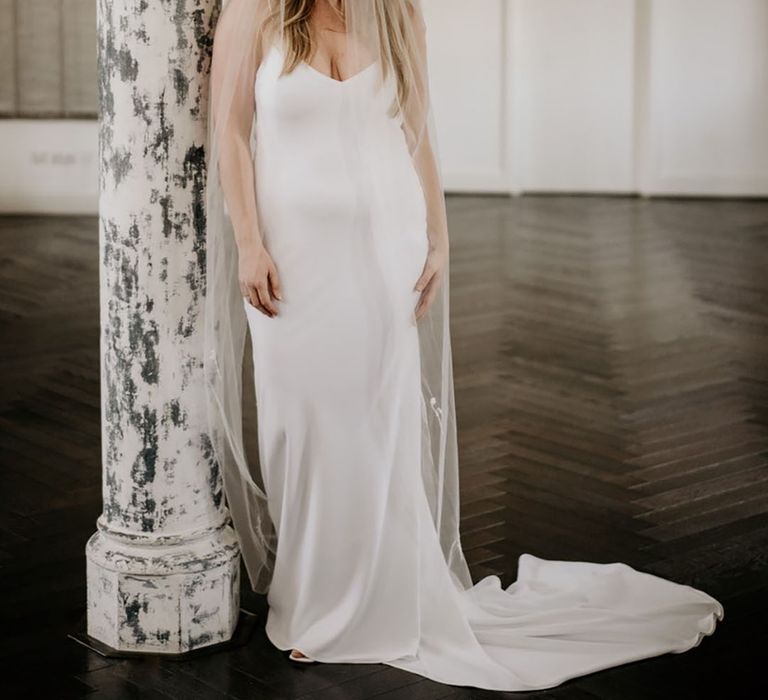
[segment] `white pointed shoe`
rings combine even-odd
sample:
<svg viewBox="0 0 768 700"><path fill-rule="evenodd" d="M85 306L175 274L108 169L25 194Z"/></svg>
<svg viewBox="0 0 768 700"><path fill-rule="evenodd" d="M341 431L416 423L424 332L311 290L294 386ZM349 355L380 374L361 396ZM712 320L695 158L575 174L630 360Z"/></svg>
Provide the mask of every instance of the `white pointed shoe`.
<svg viewBox="0 0 768 700"><path fill-rule="evenodd" d="M296 662L305 663L313 663L316 661L300 652L301 656L296 656L295 653L299 650L292 649L289 655L289 659Z"/></svg>

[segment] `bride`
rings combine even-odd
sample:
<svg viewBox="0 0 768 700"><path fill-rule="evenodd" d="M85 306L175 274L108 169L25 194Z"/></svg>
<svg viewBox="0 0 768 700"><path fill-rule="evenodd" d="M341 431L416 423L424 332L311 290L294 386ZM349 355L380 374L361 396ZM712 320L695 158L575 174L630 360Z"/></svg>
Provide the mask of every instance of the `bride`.
<svg viewBox="0 0 768 700"><path fill-rule="evenodd" d="M458 468L448 317L448 231L429 100L424 16L417 0L230 0L218 22L212 58L207 216L206 376L212 454L221 470L228 505L252 588L268 595L267 634L273 644L300 662L381 662L448 684L509 691L547 688L609 666L696 646L724 614L719 602L702 591L636 570L625 564L546 560L527 553L519 556L517 581L504 588L496 575L473 583L460 544ZM242 365L246 331L251 334L258 421L242 426ZM259 467L246 461L243 431L257 430Z"/></svg>

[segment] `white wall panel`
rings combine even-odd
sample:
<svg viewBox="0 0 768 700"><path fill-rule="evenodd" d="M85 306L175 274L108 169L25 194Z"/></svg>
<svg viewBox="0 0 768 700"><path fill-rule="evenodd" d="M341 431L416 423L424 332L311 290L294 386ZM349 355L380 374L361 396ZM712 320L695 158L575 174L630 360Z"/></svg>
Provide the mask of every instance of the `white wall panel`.
<svg viewBox="0 0 768 700"><path fill-rule="evenodd" d="M634 0L518 0L516 41L513 57L516 85L513 118L519 120L517 141L521 175L521 186L524 191L577 191L628 192L634 188Z"/></svg>
<svg viewBox="0 0 768 700"><path fill-rule="evenodd" d="M652 0L648 14L648 99L647 152L641 173L641 189L648 193L741 195L768 195L768 3L764 0Z"/></svg>
<svg viewBox="0 0 768 700"><path fill-rule="evenodd" d="M485 191L510 191L510 173L507 152L507 132L510 117L507 111L507 55L509 31L509 0L425 0L424 5L428 30L428 40L430 55L430 77L439 151L445 184L449 190Z"/></svg>

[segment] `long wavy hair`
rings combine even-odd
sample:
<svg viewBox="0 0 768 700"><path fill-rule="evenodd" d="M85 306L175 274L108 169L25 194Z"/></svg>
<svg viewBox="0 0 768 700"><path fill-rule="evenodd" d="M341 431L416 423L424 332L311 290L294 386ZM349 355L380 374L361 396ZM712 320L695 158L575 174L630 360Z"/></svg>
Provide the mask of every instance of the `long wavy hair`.
<svg viewBox="0 0 768 700"><path fill-rule="evenodd" d="M416 53L418 49L414 46L413 33L408 31L409 23L412 19L414 10L409 0L368 0L375 19L375 30L377 34L371 43L378 47L379 59L384 79L391 73L395 76L397 87L397 102L393 106L394 113L399 105L405 105L417 78L413 68L417 63ZM309 62L316 47L311 31L310 18L318 0L285 0L284 30L286 57L283 73L288 73L303 62ZM273 35L278 31L281 14L280 3L276 3L265 22L265 36ZM345 0L327 0L339 19L345 22Z"/></svg>

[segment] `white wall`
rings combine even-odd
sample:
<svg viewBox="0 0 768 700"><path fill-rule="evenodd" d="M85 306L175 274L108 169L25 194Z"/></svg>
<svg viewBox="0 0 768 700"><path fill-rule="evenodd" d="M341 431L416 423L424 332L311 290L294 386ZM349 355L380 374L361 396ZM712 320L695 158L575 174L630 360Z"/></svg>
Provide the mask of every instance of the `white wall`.
<svg viewBox="0 0 768 700"><path fill-rule="evenodd" d="M431 78L440 158L447 190L473 192L640 192L644 194L768 195L768 0L444 0L424 0L429 30ZM0 176L0 211L95 211L97 182L96 124L88 121L0 121L0 142L4 155Z"/></svg>
<svg viewBox="0 0 768 700"><path fill-rule="evenodd" d="M436 116L437 138L441 162L450 172L452 188L460 190L471 189L507 190L508 184L507 123L507 58L508 0L473 0L471 4L464 0L434 0L425 3L425 10L431 61L430 72L433 106Z"/></svg>
<svg viewBox="0 0 768 700"><path fill-rule="evenodd" d="M656 194L768 195L768 2L761 0L488 0L470 3L454 0L424 0L428 12L435 111L446 186L451 190L515 192L523 191L630 192Z"/></svg>
<svg viewBox="0 0 768 700"><path fill-rule="evenodd" d="M518 32L512 64L518 81L512 118L518 120L520 188L527 191L558 191L579 190L628 193L634 188L633 145L634 79L634 0L521 0L517 4Z"/></svg>
<svg viewBox="0 0 768 700"><path fill-rule="evenodd" d="M639 188L648 193L670 192L699 194L768 195L768 2L764 0L652 0L647 17L649 44L646 79L648 83L648 117L646 141L646 159L639 164Z"/></svg>

